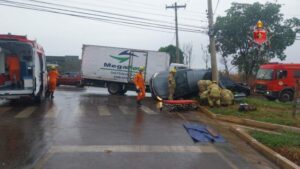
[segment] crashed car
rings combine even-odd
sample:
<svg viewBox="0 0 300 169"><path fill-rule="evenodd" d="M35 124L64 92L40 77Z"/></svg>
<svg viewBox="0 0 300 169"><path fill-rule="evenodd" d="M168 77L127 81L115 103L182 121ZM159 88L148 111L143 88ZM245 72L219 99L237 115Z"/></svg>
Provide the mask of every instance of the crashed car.
<svg viewBox="0 0 300 169"><path fill-rule="evenodd" d="M175 77L176 83L176 87L174 95L174 98L181 98L193 96L197 95L199 91L197 84L198 80L211 80L211 72L210 70L202 69L186 69L182 70L178 70L176 73ZM150 87L151 93L153 98L159 100L163 100L168 98L168 81L167 81L169 73L168 71L163 71L165 72L155 73L150 80ZM230 78L220 76L220 78L219 83L220 87L225 88L231 90L234 94L236 99L244 97L250 95L250 89L241 85L238 84L229 79Z"/></svg>
<svg viewBox="0 0 300 169"><path fill-rule="evenodd" d="M219 85L223 88L225 88L232 91L233 93L238 94L238 93L243 94L246 96L249 96L251 94L251 90L249 86L244 84L238 83L237 83L233 81L230 78L222 76L221 75Z"/></svg>
<svg viewBox="0 0 300 169"><path fill-rule="evenodd" d="M69 72L65 73L59 76L58 79L57 86L62 85L71 85L79 87L83 87L82 78L80 73L78 72Z"/></svg>

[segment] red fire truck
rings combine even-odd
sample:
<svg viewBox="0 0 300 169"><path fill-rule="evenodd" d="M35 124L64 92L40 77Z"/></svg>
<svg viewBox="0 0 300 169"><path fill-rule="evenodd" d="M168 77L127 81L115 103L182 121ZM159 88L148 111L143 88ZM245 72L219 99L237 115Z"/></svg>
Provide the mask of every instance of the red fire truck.
<svg viewBox="0 0 300 169"><path fill-rule="evenodd" d="M30 40L25 36L6 34L0 34L0 98L13 100L26 97L27 98L33 98L37 101L44 100L47 87L47 73L45 60L45 56L43 48L35 41ZM10 70L9 66L9 59L13 59L10 57L14 57L14 64L18 65L17 72L13 77Z"/></svg>
<svg viewBox="0 0 300 169"><path fill-rule="evenodd" d="M255 92L258 93L265 95L269 100L274 100L279 99L279 100L284 102L293 100L294 93L295 89L296 79L300 80L300 64L293 64L273 63L268 63L270 64L261 65L256 77L255 86Z"/></svg>

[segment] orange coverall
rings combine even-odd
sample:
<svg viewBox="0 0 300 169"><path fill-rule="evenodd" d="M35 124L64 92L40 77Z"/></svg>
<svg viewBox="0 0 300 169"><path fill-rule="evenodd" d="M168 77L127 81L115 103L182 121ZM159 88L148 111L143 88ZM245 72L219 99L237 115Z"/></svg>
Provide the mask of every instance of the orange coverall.
<svg viewBox="0 0 300 169"><path fill-rule="evenodd" d="M50 92L54 92L56 88L57 83L57 79L59 75L58 71L56 70L52 70L48 73L49 81L49 90Z"/></svg>
<svg viewBox="0 0 300 169"><path fill-rule="evenodd" d="M8 66L9 72L9 74L10 80L14 81L17 80L15 81L20 81L20 63L19 58L15 55L12 55L8 56L6 61Z"/></svg>
<svg viewBox="0 0 300 169"><path fill-rule="evenodd" d="M143 74L140 72L136 74L133 80L133 81L136 86L136 88L140 90L137 96L137 100L139 101L143 99L145 96L145 84Z"/></svg>

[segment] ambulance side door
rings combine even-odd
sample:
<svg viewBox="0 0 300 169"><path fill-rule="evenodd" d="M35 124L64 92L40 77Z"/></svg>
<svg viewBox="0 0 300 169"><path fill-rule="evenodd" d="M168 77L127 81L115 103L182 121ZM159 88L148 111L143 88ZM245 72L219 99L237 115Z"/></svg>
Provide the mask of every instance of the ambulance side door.
<svg viewBox="0 0 300 169"><path fill-rule="evenodd" d="M44 54L39 52L35 51L35 69L34 74L35 88L34 95L37 96L37 95L44 96L45 91L47 83L47 77L45 62L45 58Z"/></svg>

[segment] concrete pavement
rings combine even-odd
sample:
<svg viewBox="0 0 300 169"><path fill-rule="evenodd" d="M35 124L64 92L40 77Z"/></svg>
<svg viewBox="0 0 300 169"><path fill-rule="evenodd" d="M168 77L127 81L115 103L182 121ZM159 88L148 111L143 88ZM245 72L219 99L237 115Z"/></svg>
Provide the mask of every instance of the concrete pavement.
<svg viewBox="0 0 300 169"><path fill-rule="evenodd" d="M6 103L0 107L0 168L9 169L21 168L50 169L67 168L78 169L87 168L91 169L96 168L114 169L121 168L140 169L157 168L190 169L199 168L203 169L250 168L277 168L273 164L247 146L243 145L243 151L251 154L247 157L232 144L244 144L233 142L231 133L224 136L230 142L223 144L195 144L182 126L187 121L174 113L160 112L156 104L150 97L145 100L142 108L138 109L135 104L134 92L129 92L127 96L114 96L108 95L105 89L93 88L81 89L62 86L58 90L53 101L48 100L40 105L36 105L28 103L21 103L10 105ZM255 160L250 156L259 157L260 161ZM205 119L202 124L206 123Z"/></svg>

